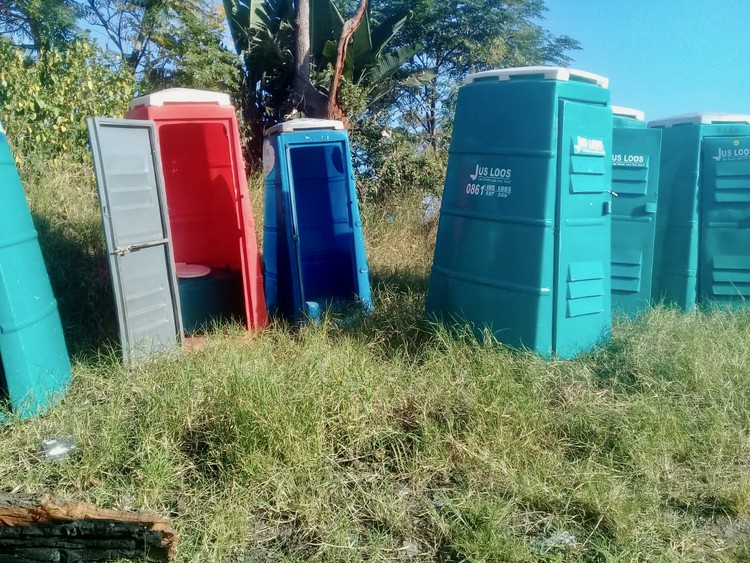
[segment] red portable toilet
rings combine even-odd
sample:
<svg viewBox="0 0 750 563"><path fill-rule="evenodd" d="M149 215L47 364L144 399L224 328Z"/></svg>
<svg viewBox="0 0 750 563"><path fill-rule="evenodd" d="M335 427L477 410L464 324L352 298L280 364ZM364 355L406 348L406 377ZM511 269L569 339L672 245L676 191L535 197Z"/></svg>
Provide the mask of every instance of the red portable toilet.
<svg viewBox="0 0 750 563"><path fill-rule="evenodd" d="M186 331L194 330L216 317L231 315L244 317L248 329L266 327L268 322L255 226L249 195L236 114L227 94L180 88L173 88L131 100L126 118L154 121L159 143L183 321Z"/></svg>

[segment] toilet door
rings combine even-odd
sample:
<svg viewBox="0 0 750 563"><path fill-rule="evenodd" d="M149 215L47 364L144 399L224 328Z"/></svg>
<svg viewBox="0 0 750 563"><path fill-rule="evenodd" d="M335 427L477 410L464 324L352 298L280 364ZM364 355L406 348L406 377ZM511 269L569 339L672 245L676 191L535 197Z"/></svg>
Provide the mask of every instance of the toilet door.
<svg viewBox="0 0 750 563"><path fill-rule="evenodd" d="M139 120L120 120L93 118L88 123L106 242L106 246L116 303L123 358L126 365L172 349L181 341L182 331L174 263L158 145L152 122Z"/></svg>
<svg viewBox="0 0 750 563"><path fill-rule="evenodd" d="M701 176L698 295L703 304L744 305L750 300L750 217L750 136L707 137L703 141L703 152Z"/></svg>
<svg viewBox="0 0 750 563"><path fill-rule="evenodd" d="M559 184L557 208L555 311L553 330L555 351L559 357L569 357L588 349L608 335L611 325L611 168L612 122L609 108L564 100L560 102L560 125L558 163Z"/></svg>
<svg viewBox="0 0 750 563"><path fill-rule="evenodd" d="M622 313L633 315L649 306L651 295L651 286L656 226L657 192L660 157L661 131L657 129L614 128L612 168L614 196L612 202L612 294L613 308Z"/></svg>

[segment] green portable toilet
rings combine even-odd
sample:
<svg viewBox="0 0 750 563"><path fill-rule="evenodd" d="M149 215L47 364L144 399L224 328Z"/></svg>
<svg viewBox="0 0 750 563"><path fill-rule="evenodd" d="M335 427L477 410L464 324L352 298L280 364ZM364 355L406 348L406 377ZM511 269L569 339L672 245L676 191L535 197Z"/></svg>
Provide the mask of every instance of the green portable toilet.
<svg viewBox="0 0 750 563"><path fill-rule="evenodd" d="M662 143L653 291L653 297L688 310L698 302L716 305L740 304L750 298L750 178L750 116L712 113L693 113L650 122L648 127L662 129Z"/></svg>
<svg viewBox="0 0 750 563"><path fill-rule="evenodd" d="M5 133L0 123L0 401L11 410L15 416L26 418L39 414L61 399L70 384L71 369L56 300L53 295L34 223Z"/></svg>
<svg viewBox="0 0 750 563"><path fill-rule="evenodd" d="M661 135L659 130L647 128L642 111L612 105L613 119L612 180L614 196L612 200L612 306L614 311L633 316L650 305L657 204Z"/></svg>
<svg viewBox="0 0 750 563"><path fill-rule="evenodd" d="M468 76L459 93L426 308L429 316L471 325L477 334L488 328L501 342L567 358L594 346L609 334L611 322L610 264L611 252L611 163L612 119L607 78L568 68L528 67L482 72Z"/></svg>

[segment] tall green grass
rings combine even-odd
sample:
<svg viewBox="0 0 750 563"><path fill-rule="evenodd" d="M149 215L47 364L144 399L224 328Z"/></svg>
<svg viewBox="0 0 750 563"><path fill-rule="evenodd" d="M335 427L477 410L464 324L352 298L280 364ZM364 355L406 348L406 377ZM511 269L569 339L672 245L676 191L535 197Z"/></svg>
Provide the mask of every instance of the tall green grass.
<svg viewBox="0 0 750 563"><path fill-rule="evenodd" d="M92 166L65 159L50 159L32 156L23 159L20 171L27 195L55 296L57 300L69 346L72 352L93 351L108 342L114 343L117 333L113 299L104 247L104 239Z"/></svg>
<svg viewBox="0 0 750 563"><path fill-rule="evenodd" d="M176 353L126 371L110 349L111 338L79 337L99 325L109 335L110 312L88 310L106 302L106 288L57 293L75 353L73 386L61 405L30 421L13 421L0 430L0 482L6 490L47 491L108 507L154 510L171 517L180 534L179 561L615 561L743 561L750 556L750 312L685 313L656 308L636 321L617 321L611 345L570 361L551 361L426 323L422 316L435 228L419 224L417 198L363 209L375 300L375 314L346 325L327 318L320 326L293 328L277 322L266 332L246 334L237 326L217 327L203 345L188 353ZM48 221L45 251L53 277L74 271L61 287L88 288L102 248L90 172L79 169L25 175L37 220ZM60 463L44 463L36 453L42 439L65 434L75 435L79 448ZM46 186L52 186L76 204L56 206ZM252 196L260 220L257 180ZM76 252L49 252L58 245Z"/></svg>

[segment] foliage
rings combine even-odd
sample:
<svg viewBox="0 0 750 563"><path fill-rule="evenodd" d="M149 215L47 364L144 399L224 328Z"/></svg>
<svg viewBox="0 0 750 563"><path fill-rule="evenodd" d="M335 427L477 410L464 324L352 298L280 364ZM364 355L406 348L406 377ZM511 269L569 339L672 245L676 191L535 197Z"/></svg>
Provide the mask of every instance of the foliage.
<svg viewBox="0 0 750 563"><path fill-rule="evenodd" d="M107 0L80 0L87 23L94 28L99 28L107 35L108 45L118 53L123 65L142 79L138 90L147 91L176 85L236 93L239 89L238 78L238 61L222 44L224 26L223 14L213 0L118 0L114 2Z"/></svg>
<svg viewBox="0 0 750 563"><path fill-rule="evenodd" d="M543 64L567 65L570 61L568 51L579 48L577 41L565 36L553 36L540 25L545 9L543 0L467 0L461 3L461 9L457 10L454 3L443 0L383 0L377 4L380 10L391 12L395 10L410 9L413 15L406 23L398 36L396 45L409 45L419 41L423 48L407 67L411 70L434 70L435 76L425 88L400 88L400 96L394 100L397 105L396 113L403 118L402 124L416 134L424 135L434 146L439 141L441 118L452 116L456 85L469 73L494 68Z"/></svg>
<svg viewBox="0 0 750 563"><path fill-rule="evenodd" d="M76 0L4 0L0 5L0 35L5 35L16 38L20 41L22 47L34 53L52 48L61 48L80 34L76 24L76 19L79 13L79 7Z"/></svg>
<svg viewBox="0 0 750 563"><path fill-rule="evenodd" d="M166 11L168 4L165 0L117 0L113 2L108 0L82 0L84 17L90 25L101 28L106 34L109 42L120 55L122 61L134 72L140 68L144 62L148 62L153 56L152 38L158 28L166 23L168 18Z"/></svg>
<svg viewBox="0 0 750 563"><path fill-rule="evenodd" d="M115 69L116 61L97 46L83 40L74 41L63 50L52 49L40 52L35 58L25 57L19 48L0 37L0 115L14 149L17 158L34 153L52 158L68 153L81 160L88 154L87 145L86 117L97 115L116 117L123 116L134 90L132 74Z"/></svg>
<svg viewBox="0 0 750 563"><path fill-rule="evenodd" d="M224 0L226 16L237 54L243 58L243 70L241 95L243 115L249 131L252 155L259 158L263 132L266 128L282 120L287 108L286 103L292 87L294 60L293 56L294 34L294 10L291 2L283 0L254 3L250 1Z"/></svg>
<svg viewBox="0 0 750 563"><path fill-rule="evenodd" d="M295 12L292 0L258 0L247 2L236 0L225 0L224 5L237 52L245 58L245 116L255 127L253 135L257 144L265 128L281 120L295 109L290 97L294 70L294 44ZM398 49L391 49L391 43L407 19L408 9L386 15L381 20L372 20L368 14L358 29L354 33L344 69L344 80L360 88L370 105L382 98L397 85L428 78L424 72L410 73L398 73L418 49L416 44L402 46ZM331 0L312 0L310 4L311 16L311 82L325 95L330 88L338 41L344 25L344 18Z"/></svg>
<svg viewBox="0 0 750 563"><path fill-rule="evenodd" d="M240 58L223 46L223 16L208 7L178 10L173 6L169 9L174 12L173 17L169 17L167 25L155 36L154 41L158 46L161 53L161 57L146 65L144 78L141 84L141 89L152 91L162 88L175 86L225 92L237 96L240 90Z"/></svg>
<svg viewBox="0 0 750 563"><path fill-rule="evenodd" d="M362 24L353 35L351 48L348 52L344 70L344 77L352 83L364 89L371 101L375 101L384 95L394 84L392 78L420 49L418 41L392 50L390 44L409 18L409 10L401 10L384 16L380 22L373 22L367 10ZM317 33L313 38L313 58L318 69L328 69L332 67L336 59L337 38L343 28L344 20L334 3L329 3L326 10L319 10L313 14L314 30L324 29L325 33ZM412 77L402 75L398 78L402 81ZM321 17L320 11L328 12L327 17ZM326 34L332 37L326 40Z"/></svg>
<svg viewBox="0 0 750 563"><path fill-rule="evenodd" d="M360 196L366 201L380 202L416 195L441 195L443 187L447 162L447 151L440 147L424 146L400 129L391 129L385 124L365 118L351 133L353 156Z"/></svg>

